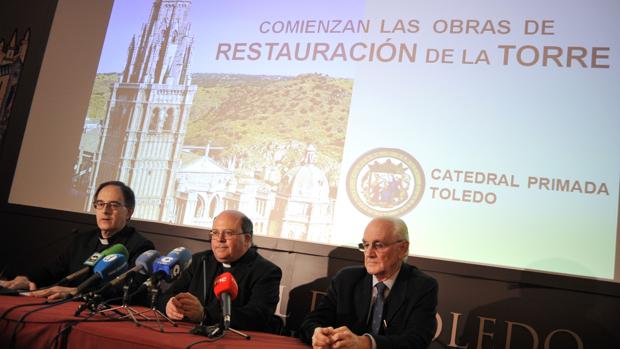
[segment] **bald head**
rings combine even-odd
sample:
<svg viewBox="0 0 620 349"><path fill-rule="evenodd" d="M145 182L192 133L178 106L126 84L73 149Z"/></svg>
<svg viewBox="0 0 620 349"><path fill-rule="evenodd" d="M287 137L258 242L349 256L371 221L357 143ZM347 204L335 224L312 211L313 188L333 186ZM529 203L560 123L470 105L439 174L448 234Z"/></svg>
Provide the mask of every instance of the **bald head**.
<svg viewBox="0 0 620 349"><path fill-rule="evenodd" d="M243 213L239 211L233 210L227 210L220 212L214 219L215 222L219 217L226 216L231 219L238 220L241 230L244 233L253 236L253 224L251 220Z"/></svg>
<svg viewBox="0 0 620 349"><path fill-rule="evenodd" d="M244 214L238 211L232 210L227 210L220 213L214 220L213 227L211 233L211 248L217 261L224 263L231 263L236 261L244 255L252 245L253 226L251 220Z"/></svg>

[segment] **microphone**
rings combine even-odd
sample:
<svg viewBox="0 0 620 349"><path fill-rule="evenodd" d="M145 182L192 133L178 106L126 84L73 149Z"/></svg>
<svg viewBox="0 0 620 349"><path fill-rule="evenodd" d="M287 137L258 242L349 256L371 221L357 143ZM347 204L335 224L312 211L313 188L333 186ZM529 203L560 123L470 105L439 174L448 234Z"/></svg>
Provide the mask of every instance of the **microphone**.
<svg viewBox="0 0 620 349"><path fill-rule="evenodd" d="M101 293L109 288L117 285L124 281L130 274L137 272L143 275L150 275L152 272L153 262L161 256L157 250L147 250L137 257L135 262L135 266L118 276L98 290L96 293Z"/></svg>
<svg viewBox="0 0 620 349"><path fill-rule="evenodd" d="M231 320L231 302L237 297L238 291L238 286L236 280L230 272L225 272L217 277L214 282L213 286L214 292L216 296L220 301L222 305L222 310L224 326L225 330L229 329Z"/></svg>
<svg viewBox="0 0 620 349"><path fill-rule="evenodd" d="M84 290L90 287L97 282L101 280L106 281L115 277L126 271L128 266L126 257L122 254L111 254L102 258L93 268L93 275L83 282L77 287L77 294L82 294Z"/></svg>
<svg viewBox="0 0 620 349"><path fill-rule="evenodd" d="M121 244L116 244L100 252L96 252L91 255L83 264L85 267L67 276L55 284L57 285L61 285L74 280L81 277L87 273L103 258L108 255L115 254L123 254L127 259L129 253L125 246Z"/></svg>
<svg viewBox="0 0 620 349"><path fill-rule="evenodd" d="M157 258L153 263L151 277L142 284L138 288L133 294L137 294L148 288L151 293L151 305L154 309L160 291L159 286L160 281L163 279L170 282L176 279L181 273L184 270L190 266L192 261L192 254L186 247L177 247L168 253L168 255Z"/></svg>
<svg viewBox="0 0 620 349"><path fill-rule="evenodd" d="M147 288L151 289L155 285L156 285L163 279L170 282L176 279L181 273L184 270L191 265L192 255L188 249L184 247L177 247L171 251L165 256L160 256L155 259L150 270L152 276L142 284L139 288L135 290L133 294L138 294Z"/></svg>
<svg viewBox="0 0 620 349"><path fill-rule="evenodd" d="M175 280L181 273L184 270L191 265L192 255L188 249L184 247L178 247L169 252L167 256L157 258L154 262L152 271L154 280L152 281L159 281L163 279L168 282Z"/></svg>

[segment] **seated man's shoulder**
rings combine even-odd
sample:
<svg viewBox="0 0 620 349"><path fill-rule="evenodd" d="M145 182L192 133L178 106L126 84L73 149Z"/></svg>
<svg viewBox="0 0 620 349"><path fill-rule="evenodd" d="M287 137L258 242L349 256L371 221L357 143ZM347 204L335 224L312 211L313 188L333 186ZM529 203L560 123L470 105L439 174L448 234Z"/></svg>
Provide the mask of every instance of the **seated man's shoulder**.
<svg viewBox="0 0 620 349"><path fill-rule="evenodd" d="M124 229L126 236L126 244L131 245L140 246L141 249L154 249L154 245L152 241L148 239L134 227L128 226Z"/></svg>
<svg viewBox="0 0 620 349"><path fill-rule="evenodd" d="M430 275L422 271L416 267L411 265L405 264L403 267L402 271L404 275L410 282L414 282L417 284L421 284L428 285L432 287L436 287L437 283L436 279Z"/></svg>
<svg viewBox="0 0 620 349"><path fill-rule="evenodd" d="M367 274L365 267L362 265L355 265L353 266L348 266L343 268L338 271L334 277L334 279L338 279L347 280L362 278L366 276Z"/></svg>
<svg viewBox="0 0 620 349"><path fill-rule="evenodd" d="M206 258L207 261L215 261L215 257L212 250L208 249L210 250L206 250L192 254L194 259L199 259Z"/></svg>
<svg viewBox="0 0 620 349"><path fill-rule="evenodd" d="M99 229L89 229L85 230L75 231L71 239L74 242L82 242L94 239L98 239L99 235Z"/></svg>
<svg viewBox="0 0 620 349"><path fill-rule="evenodd" d="M275 270L280 273L281 273L281 268L274 263L270 260L264 257L257 251L256 252L256 258L254 261L256 267L267 270Z"/></svg>
<svg viewBox="0 0 620 349"><path fill-rule="evenodd" d="M139 241L145 240L150 241L140 232L134 227L132 226L126 226L120 232L120 234L124 234L126 236L130 239L141 240Z"/></svg>
<svg viewBox="0 0 620 349"><path fill-rule="evenodd" d="M200 252L194 253L192 255L192 265L199 264L201 264L203 260L208 264L213 263L217 263L217 262L214 255L213 254L212 250L205 250Z"/></svg>

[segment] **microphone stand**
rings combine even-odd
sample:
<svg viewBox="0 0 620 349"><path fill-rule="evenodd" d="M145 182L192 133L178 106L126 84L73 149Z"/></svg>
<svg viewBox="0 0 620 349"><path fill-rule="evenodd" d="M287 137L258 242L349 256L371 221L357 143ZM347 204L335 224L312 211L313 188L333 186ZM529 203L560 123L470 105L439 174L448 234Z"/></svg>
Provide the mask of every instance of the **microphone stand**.
<svg viewBox="0 0 620 349"><path fill-rule="evenodd" d="M93 292L91 292L84 294L80 295L76 298L81 298L84 302L77 309L74 316L79 316L84 310L89 309L90 313L94 313L98 311L98 307L103 303L102 297L100 295Z"/></svg>
<svg viewBox="0 0 620 349"><path fill-rule="evenodd" d="M202 321L200 324L190 331L190 333L198 335L205 335L211 339L217 340L223 337L227 330L236 334L248 340L252 337L242 332L229 327L230 320L228 317L227 321L223 318L220 324L216 326L205 326ZM202 260L203 282L203 304L206 304L207 295L206 272L206 257L203 256ZM220 336L217 334L221 332ZM224 330L222 331L222 327Z"/></svg>
<svg viewBox="0 0 620 349"><path fill-rule="evenodd" d="M145 312L139 312L128 305L131 298L129 292L130 287L133 282L133 273L129 278L125 280L123 287L123 292L122 305L98 311L99 315L111 311L118 313L121 315L118 319L124 319L130 317L137 327L141 325L136 317L137 316L141 316L145 320L152 320L143 314ZM124 314L118 310L125 310Z"/></svg>
<svg viewBox="0 0 620 349"><path fill-rule="evenodd" d="M210 332L207 333L207 337L210 338L216 338L218 339L224 337L227 332L231 332L242 337L247 340L251 340L251 336L247 334L235 329L225 325L225 324L221 323L220 325L216 327ZM218 336L218 335L221 331L221 335Z"/></svg>
<svg viewBox="0 0 620 349"><path fill-rule="evenodd" d="M165 320L171 324L172 326L177 327L178 325L163 313L157 309L157 301L160 292L159 287L159 281L156 285L152 285L149 289L151 296L151 307L150 311L153 313L154 317L158 324L159 330L160 332L164 332L164 328L160 319ZM146 325L142 325L154 329L154 328ZM140 315L143 316L141 312Z"/></svg>
<svg viewBox="0 0 620 349"><path fill-rule="evenodd" d="M250 340L251 338L251 336L238 330L228 327L230 328L226 329L225 330L232 332L246 339L246 340Z"/></svg>
<svg viewBox="0 0 620 349"><path fill-rule="evenodd" d="M222 333L217 337L218 339L224 336L227 331L234 333L248 340L252 337L240 331L230 327L231 318L230 313L231 315L230 303L231 305L230 295L227 293L222 293L220 301L222 305L222 310L223 315L221 320L219 326L214 329L207 335L210 338L214 338L220 332Z"/></svg>

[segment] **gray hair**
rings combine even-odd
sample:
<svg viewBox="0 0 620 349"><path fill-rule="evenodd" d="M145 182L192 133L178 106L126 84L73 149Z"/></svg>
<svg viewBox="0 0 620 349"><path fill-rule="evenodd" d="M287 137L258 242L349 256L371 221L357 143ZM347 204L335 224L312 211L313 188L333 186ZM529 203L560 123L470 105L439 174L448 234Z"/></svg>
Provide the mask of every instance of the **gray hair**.
<svg viewBox="0 0 620 349"><path fill-rule="evenodd" d="M393 231L395 235L399 240L403 240L409 242L410 242L408 228L405 222L401 218L388 216L382 216L375 218L382 220L387 221L392 223L394 229ZM407 263L408 254L403 258L403 262Z"/></svg>
<svg viewBox="0 0 620 349"><path fill-rule="evenodd" d="M409 237L408 228L406 224L402 219L398 218L393 218L392 222L394 226L394 233L401 239L409 242Z"/></svg>
<svg viewBox="0 0 620 349"><path fill-rule="evenodd" d="M394 233L397 237L399 239L404 240L409 242L409 237L408 228L405 222L401 219L397 217L385 216L380 216L375 219L391 222L394 228Z"/></svg>

